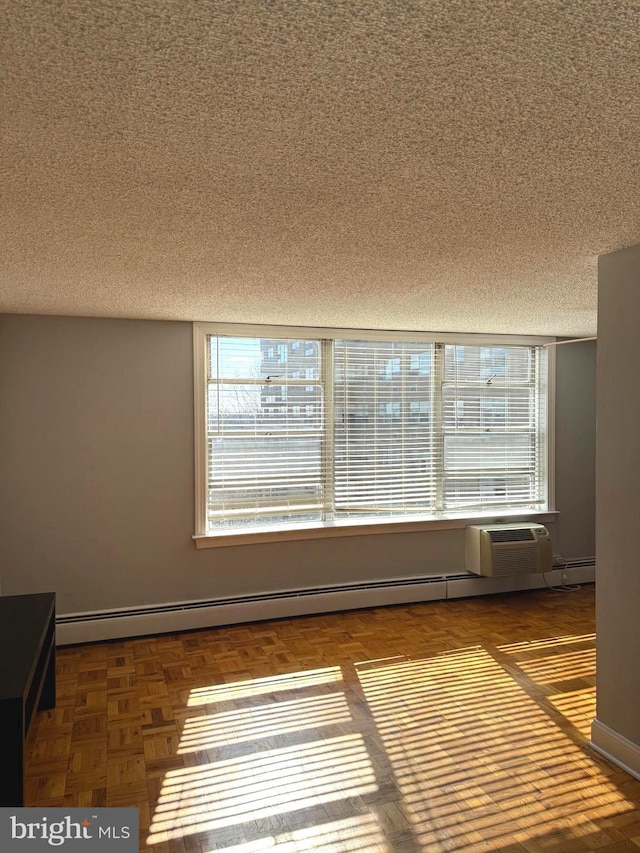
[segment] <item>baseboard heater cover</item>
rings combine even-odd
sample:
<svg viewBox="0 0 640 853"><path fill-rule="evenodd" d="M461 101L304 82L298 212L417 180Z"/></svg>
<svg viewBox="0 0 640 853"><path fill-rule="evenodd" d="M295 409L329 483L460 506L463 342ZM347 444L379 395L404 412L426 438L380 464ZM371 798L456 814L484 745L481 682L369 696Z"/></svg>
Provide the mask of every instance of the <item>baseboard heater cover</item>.
<svg viewBox="0 0 640 853"><path fill-rule="evenodd" d="M567 584L591 583L595 581L595 558L580 560L570 561L544 574L534 574L519 576L491 577L481 577L473 575L448 579L447 584L447 598L458 598L507 592L538 589L550 586L560 586L563 582L563 573L567 572Z"/></svg>
<svg viewBox="0 0 640 853"><path fill-rule="evenodd" d="M446 579L442 576L425 576L365 583L323 587L187 602L145 607L62 615L57 618L57 644L64 645L152 634L166 633L319 613L442 599L446 598Z"/></svg>
<svg viewBox="0 0 640 853"><path fill-rule="evenodd" d="M542 576L532 575L518 577L486 578L465 571L454 574L389 579L362 583L278 591L269 593L172 603L150 606L58 615L56 634L58 646L198 629L273 619L390 605L422 602L538 588L545 586ZM569 562L549 573L547 579L550 585L560 585L563 571L571 570L570 583L585 583L595 580L595 559Z"/></svg>

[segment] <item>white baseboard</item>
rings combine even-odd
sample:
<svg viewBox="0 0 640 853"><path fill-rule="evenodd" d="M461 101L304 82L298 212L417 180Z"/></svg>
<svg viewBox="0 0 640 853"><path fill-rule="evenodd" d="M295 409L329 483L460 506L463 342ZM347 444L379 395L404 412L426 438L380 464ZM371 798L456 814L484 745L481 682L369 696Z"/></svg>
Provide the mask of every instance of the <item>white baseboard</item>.
<svg viewBox="0 0 640 853"><path fill-rule="evenodd" d="M259 596L254 600L220 600L213 602L185 602L152 608L97 614L71 614L59 617L56 629L56 645L65 645L165 633L307 615L389 605L446 599L446 581L426 579L424 583L399 583L382 587L343 589L338 591L320 590L311 594L304 590L293 590L288 594L280 593L273 597Z"/></svg>
<svg viewBox="0 0 640 853"><path fill-rule="evenodd" d="M463 573L456 576L431 576L388 579L367 583L312 589L288 590L265 594L207 601L176 602L144 607L98 612L58 615L55 640L59 646L189 630L251 622L356 609L543 588L546 584L540 574L499 578L481 577ZM595 581L594 560L585 560L587 564L566 568L568 583L585 583ZM562 584L562 570L558 569L546 574L550 586Z"/></svg>
<svg viewBox="0 0 640 853"><path fill-rule="evenodd" d="M640 745L631 741L596 718L592 724L589 746L605 758L637 779L640 779Z"/></svg>
<svg viewBox="0 0 640 853"><path fill-rule="evenodd" d="M543 588L547 586L561 586L563 571L566 571L568 585L595 582L595 565L577 566L564 569L555 569L545 575L537 574L532 574L520 576L494 577L466 577L447 580L447 598L457 598Z"/></svg>

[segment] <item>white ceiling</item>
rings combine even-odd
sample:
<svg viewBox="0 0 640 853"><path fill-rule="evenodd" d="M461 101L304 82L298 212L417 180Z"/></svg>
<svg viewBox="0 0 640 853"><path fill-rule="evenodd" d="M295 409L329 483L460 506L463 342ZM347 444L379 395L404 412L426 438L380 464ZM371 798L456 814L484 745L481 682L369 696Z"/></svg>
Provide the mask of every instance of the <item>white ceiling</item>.
<svg viewBox="0 0 640 853"><path fill-rule="evenodd" d="M0 311L149 318L214 320L401 329L588 335L596 330L596 255L640 242L640 0L256 0L6 0L0 31L4 118L0 272Z"/></svg>

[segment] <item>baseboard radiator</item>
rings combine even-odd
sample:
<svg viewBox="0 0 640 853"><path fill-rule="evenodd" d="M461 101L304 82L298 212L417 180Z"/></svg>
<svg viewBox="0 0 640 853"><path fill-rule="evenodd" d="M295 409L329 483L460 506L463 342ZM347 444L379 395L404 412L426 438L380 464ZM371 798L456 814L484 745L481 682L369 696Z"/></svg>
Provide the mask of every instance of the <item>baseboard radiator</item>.
<svg viewBox="0 0 640 853"><path fill-rule="evenodd" d="M414 603L539 588L545 586L544 578L538 574L514 577L488 578L463 572L454 574L399 578L353 584L338 585L196 601L172 603L143 607L59 615L56 621L57 645L65 645L189 630L290 617L398 604ZM586 583L595 581L595 559L571 561L546 575L549 586L560 585L564 571L569 583Z"/></svg>

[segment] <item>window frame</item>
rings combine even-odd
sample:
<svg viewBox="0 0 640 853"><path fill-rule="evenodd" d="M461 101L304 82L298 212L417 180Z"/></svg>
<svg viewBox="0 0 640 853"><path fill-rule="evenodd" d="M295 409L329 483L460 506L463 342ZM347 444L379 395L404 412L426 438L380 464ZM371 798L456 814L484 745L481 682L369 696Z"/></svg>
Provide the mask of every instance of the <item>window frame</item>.
<svg viewBox="0 0 640 853"><path fill-rule="evenodd" d="M551 521L558 515L555 506L555 352L555 337L522 335L494 335L471 333L447 333L344 328L195 322L193 328L195 531L193 539L197 548L205 548L295 539L306 539L441 529L462 528L471 523L486 523L505 520L526 520ZM397 518L382 517L374 520L341 519L256 530L230 530L207 532L207 436L206 423L207 401L207 351L206 340L208 335L225 335L275 339L312 338L323 340L344 339L375 341L397 341L501 347L506 346L547 346L546 445L542 465L547 487L547 506L540 510L511 510L487 508L481 512L460 512ZM323 368L330 368L330 347L324 347ZM328 400L327 417L332 416L332 400Z"/></svg>

